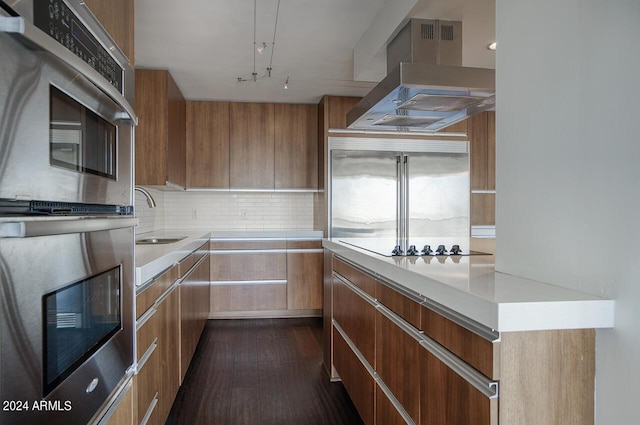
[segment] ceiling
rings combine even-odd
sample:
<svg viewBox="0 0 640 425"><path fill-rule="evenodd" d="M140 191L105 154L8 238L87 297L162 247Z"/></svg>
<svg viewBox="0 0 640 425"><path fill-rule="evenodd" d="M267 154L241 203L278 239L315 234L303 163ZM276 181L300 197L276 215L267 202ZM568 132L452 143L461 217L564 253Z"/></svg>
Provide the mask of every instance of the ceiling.
<svg viewBox="0 0 640 425"><path fill-rule="evenodd" d="M182 2L171 0L135 0L135 63L137 68L169 69L185 98L192 100L216 100L299 103L317 103L323 94L363 96L386 74L385 47L397 28L409 17L463 20L463 65L468 66L495 67L495 55L484 47L495 38L495 0L206 0L193 0ZM265 52L254 55L254 10L255 14L255 39L258 45L267 44ZM358 57L358 68L367 72L356 72L360 81L354 81L354 57ZM254 56L257 81L253 82ZM271 78L266 74L271 62ZM288 90L283 88L288 78Z"/></svg>

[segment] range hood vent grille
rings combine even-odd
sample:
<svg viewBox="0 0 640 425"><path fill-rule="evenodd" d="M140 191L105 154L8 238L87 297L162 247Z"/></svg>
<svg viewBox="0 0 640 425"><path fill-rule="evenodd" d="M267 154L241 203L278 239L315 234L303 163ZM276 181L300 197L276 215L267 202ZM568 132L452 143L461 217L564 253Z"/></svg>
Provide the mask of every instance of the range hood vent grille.
<svg viewBox="0 0 640 425"><path fill-rule="evenodd" d="M411 19L387 46L387 76L366 96L347 113L348 128L424 132L432 133L481 112L495 107L495 71L491 69L462 67L462 23L458 21L446 21Z"/></svg>

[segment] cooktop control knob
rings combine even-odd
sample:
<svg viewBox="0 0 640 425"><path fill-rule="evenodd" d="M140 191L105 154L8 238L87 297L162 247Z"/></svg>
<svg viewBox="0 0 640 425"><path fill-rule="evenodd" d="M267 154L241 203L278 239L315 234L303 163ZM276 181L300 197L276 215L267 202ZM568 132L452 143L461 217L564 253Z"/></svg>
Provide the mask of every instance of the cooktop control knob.
<svg viewBox="0 0 640 425"><path fill-rule="evenodd" d="M430 245L424 245L424 247L421 252L424 255L431 255L433 252Z"/></svg>
<svg viewBox="0 0 640 425"><path fill-rule="evenodd" d="M460 255L462 252L459 245L456 244L451 247L450 252L451 255Z"/></svg>
<svg viewBox="0 0 640 425"><path fill-rule="evenodd" d="M399 256L403 255L403 252L400 246L401 245L396 245L392 252L392 256Z"/></svg>
<svg viewBox="0 0 640 425"><path fill-rule="evenodd" d="M417 250L415 245L410 245L410 246L407 251L407 255L410 256L414 256L418 255L418 250Z"/></svg>
<svg viewBox="0 0 640 425"><path fill-rule="evenodd" d="M444 255L448 252L445 247L444 245L438 245L438 248L436 250L436 255Z"/></svg>

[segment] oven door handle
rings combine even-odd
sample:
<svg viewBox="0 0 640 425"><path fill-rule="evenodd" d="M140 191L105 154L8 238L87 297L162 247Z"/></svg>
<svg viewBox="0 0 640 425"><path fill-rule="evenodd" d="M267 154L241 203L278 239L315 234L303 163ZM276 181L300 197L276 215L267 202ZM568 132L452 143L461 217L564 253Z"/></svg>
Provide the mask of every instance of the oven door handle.
<svg viewBox="0 0 640 425"><path fill-rule="evenodd" d="M114 100L123 111L123 115L121 119L131 121L132 125L137 125L138 119L133 108L120 92L113 86L101 75L89 65L75 55L44 32L20 16L14 17L0 16L0 32L4 32L19 35L30 42L32 49L34 45L50 53L55 57L84 76L102 91Z"/></svg>
<svg viewBox="0 0 640 425"><path fill-rule="evenodd" d="M82 233L133 227L138 224L138 218L89 218L62 220L0 222L0 238L22 238Z"/></svg>

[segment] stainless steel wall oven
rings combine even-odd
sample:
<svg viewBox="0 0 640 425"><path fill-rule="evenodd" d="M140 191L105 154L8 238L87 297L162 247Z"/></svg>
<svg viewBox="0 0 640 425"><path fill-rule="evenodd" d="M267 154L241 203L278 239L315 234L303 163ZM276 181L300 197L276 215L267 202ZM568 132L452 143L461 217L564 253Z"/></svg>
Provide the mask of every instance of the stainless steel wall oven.
<svg viewBox="0 0 640 425"><path fill-rule="evenodd" d="M133 72L127 59L81 0L20 0L9 2L0 0L0 195L0 401L0 424L84 424L99 421L101 412L133 373L134 347L134 242L132 142L136 117L133 108Z"/></svg>

